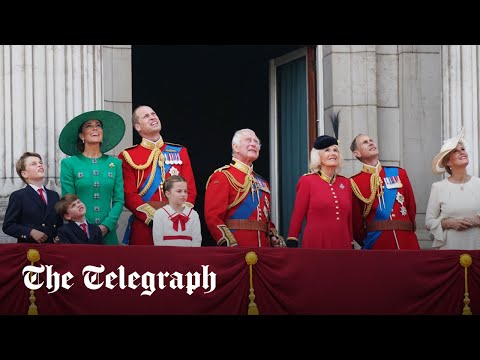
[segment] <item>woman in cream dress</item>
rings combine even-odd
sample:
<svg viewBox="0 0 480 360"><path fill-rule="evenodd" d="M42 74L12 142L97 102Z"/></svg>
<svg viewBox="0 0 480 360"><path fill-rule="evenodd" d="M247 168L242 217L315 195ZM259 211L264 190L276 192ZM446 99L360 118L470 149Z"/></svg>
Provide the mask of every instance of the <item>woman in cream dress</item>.
<svg viewBox="0 0 480 360"><path fill-rule="evenodd" d="M433 247L440 249L456 249L471 250L480 249L480 178L467 174L467 167L469 163L468 153L465 148L464 133L463 128L459 135L445 141L440 151L433 160L432 167L433 172L439 174L446 171L450 176L445 179L432 184L426 215L426 227L434 238Z"/></svg>

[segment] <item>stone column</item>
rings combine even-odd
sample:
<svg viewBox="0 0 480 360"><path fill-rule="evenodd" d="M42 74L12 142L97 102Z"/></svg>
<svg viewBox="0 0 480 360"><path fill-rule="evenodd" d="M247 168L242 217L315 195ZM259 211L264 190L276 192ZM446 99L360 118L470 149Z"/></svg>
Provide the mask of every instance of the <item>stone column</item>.
<svg viewBox="0 0 480 360"><path fill-rule="evenodd" d="M131 45L105 45L102 47L103 69L104 99L104 109L112 111L122 116L125 121L126 129L124 137L120 143L108 153L112 155L118 155L124 148L132 146L133 142L133 129L131 120L132 108L132 79L131 64L132 58L131 49ZM129 216L132 215L130 211L125 208L117 224L117 234L120 241L123 239Z"/></svg>
<svg viewBox="0 0 480 360"><path fill-rule="evenodd" d="M378 130L377 123L377 90L375 45L324 45L323 50L324 128L319 128L319 134L325 134L334 135L330 119L331 113L340 111L340 119L339 136L341 152L345 161L342 174L348 176L358 171L360 164L353 156L349 148L352 138L359 133L366 133L376 139Z"/></svg>
<svg viewBox="0 0 480 360"><path fill-rule="evenodd" d="M41 155L47 167L46 186L59 191L59 161L66 156L58 148L58 138L63 127L74 116L84 111L103 108L102 87L101 46L95 45L84 46L80 45L2 45L0 49L0 100L0 122L5 125L0 136L0 196L6 196L23 185L15 170L15 163L24 151L34 151Z"/></svg>
<svg viewBox="0 0 480 360"><path fill-rule="evenodd" d="M441 55L440 45L398 45L399 81L398 79L399 92L398 96L399 116L397 126L389 128L394 129L390 135L394 141L398 143L398 155L394 158L399 160L398 165L406 169L415 194L417 213L416 219L417 227L417 236L423 248L431 248L431 241L428 232L425 227L425 215L432 183L439 180L439 176L434 174L431 169L432 158L438 153L442 143L439 139L441 132ZM381 152L385 152L386 142L381 147ZM382 136L387 137L389 125Z"/></svg>
<svg viewBox="0 0 480 360"><path fill-rule="evenodd" d="M442 99L442 124L443 128L442 141L456 135L460 130L463 125L465 129L465 138L467 142L467 149L469 153L470 161L468 168L469 173L479 177L479 124L478 117L479 95L478 89L479 79L479 60L480 50L478 45L442 45L442 72L443 76Z"/></svg>

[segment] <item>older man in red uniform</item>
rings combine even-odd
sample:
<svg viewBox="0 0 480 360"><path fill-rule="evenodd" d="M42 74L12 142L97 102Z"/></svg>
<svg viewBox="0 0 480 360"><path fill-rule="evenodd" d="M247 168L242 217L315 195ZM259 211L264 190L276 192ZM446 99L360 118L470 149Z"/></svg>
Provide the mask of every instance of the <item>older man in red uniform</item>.
<svg viewBox="0 0 480 360"><path fill-rule="evenodd" d="M205 220L210 233L219 246L264 247L276 247L285 246L283 239L277 236L277 231L270 217L271 207L269 183L253 171L253 162L259 157L260 143L256 133L249 129L243 129L236 132L232 140L233 157L230 164L216 170L207 181L204 212Z"/></svg>
<svg viewBox="0 0 480 360"><path fill-rule="evenodd" d="M196 196L196 187L192 168L187 149L180 145L164 142L160 134L161 128L161 122L153 109L147 106L138 106L132 114L132 122L135 129L142 138L141 144L125 149L119 156L122 161L122 169L124 182L125 206L132 212L123 241L124 244L139 245L153 245L152 222L155 210L168 203L162 189L165 179L173 175L180 175L186 179L188 187L187 205L193 207Z"/></svg>
<svg viewBox="0 0 480 360"><path fill-rule="evenodd" d="M415 232L416 203L413 191L406 171L402 168L389 166L382 166L378 158L379 154L377 146L368 135L360 134L355 137L350 147L355 157L363 163L362 171L351 177L352 190L354 194L352 215L353 219L353 233L355 241L361 245L363 249L420 249Z"/></svg>

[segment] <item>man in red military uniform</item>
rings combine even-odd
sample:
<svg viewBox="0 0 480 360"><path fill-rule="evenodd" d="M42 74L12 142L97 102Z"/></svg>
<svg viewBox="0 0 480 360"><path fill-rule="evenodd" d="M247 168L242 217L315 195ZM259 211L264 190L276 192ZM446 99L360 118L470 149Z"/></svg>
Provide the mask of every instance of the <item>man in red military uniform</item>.
<svg viewBox="0 0 480 360"><path fill-rule="evenodd" d="M355 241L361 245L363 249L420 249L415 230L416 204L413 191L406 171L402 168L389 166L382 166L378 158L379 154L377 146L368 135L358 134L353 141L350 148L353 153L363 164L362 171L350 178L354 195L352 208L353 226L353 233Z"/></svg>
<svg viewBox="0 0 480 360"><path fill-rule="evenodd" d="M186 179L188 188L187 205L193 207L196 196L196 187L192 168L187 149L180 145L164 142L160 134L161 128L161 122L154 110L147 106L138 106L132 114L132 122L135 129L142 138L141 143L126 149L118 156L122 161L122 168L124 184L125 206L132 212L123 241L124 244L139 245L154 245L152 233L153 217L156 210L168 203L162 189L165 179L173 175L180 175Z"/></svg>
<svg viewBox="0 0 480 360"><path fill-rule="evenodd" d="M258 158L261 145L256 133L249 129L243 129L236 132L232 140L233 159L230 164L216 170L207 181L204 211L205 221L210 232L218 246L265 247L276 247L285 246L283 239L277 235L276 229L270 218L271 205L270 196L270 188L268 182L253 171L253 162Z"/></svg>

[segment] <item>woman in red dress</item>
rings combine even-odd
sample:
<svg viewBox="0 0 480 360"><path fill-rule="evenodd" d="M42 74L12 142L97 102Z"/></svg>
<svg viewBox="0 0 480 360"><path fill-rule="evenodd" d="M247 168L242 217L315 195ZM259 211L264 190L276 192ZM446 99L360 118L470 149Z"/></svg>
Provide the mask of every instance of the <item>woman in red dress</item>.
<svg viewBox="0 0 480 360"><path fill-rule="evenodd" d="M342 159L336 138L326 135L322 135L316 139L310 154L310 173L304 175L299 179L294 207L290 223L287 242L287 247L299 247L306 248L329 249L352 249L353 240L352 227L352 192L349 179L338 174ZM307 221L300 241L300 235L304 219Z"/></svg>

